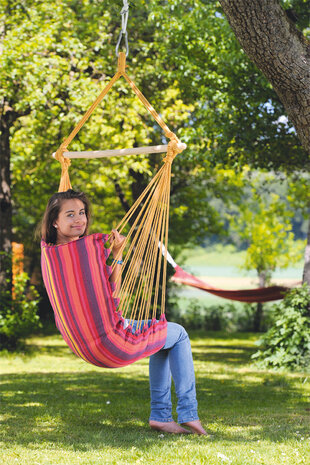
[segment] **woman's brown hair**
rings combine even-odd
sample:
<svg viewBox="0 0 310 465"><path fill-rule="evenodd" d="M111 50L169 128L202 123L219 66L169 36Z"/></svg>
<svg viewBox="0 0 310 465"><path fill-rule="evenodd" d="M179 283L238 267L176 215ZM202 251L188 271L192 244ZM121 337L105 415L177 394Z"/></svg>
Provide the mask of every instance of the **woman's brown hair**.
<svg viewBox="0 0 310 465"><path fill-rule="evenodd" d="M57 231L54 224L58 217L61 208L62 202L66 200L77 199L83 202L85 210L85 214L87 219L87 223L85 231L80 237L87 235L90 218L90 205L89 201L84 193L76 191L70 189L66 191L53 194L49 200L42 220L41 227L41 236L44 241L48 244L56 244L57 240Z"/></svg>

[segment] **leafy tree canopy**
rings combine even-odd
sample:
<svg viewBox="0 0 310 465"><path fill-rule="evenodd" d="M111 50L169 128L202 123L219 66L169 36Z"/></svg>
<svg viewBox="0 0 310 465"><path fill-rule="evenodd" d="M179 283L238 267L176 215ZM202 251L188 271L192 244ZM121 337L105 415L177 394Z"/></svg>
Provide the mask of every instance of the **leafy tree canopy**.
<svg viewBox="0 0 310 465"><path fill-rule="evenodd" d="M271 169L303 169L307 159L289 122L283 119L283 107L270 85L241 50L218 3L199 0L185 2L153 0L149 2L138 0L131 7L128 25L130 53L128 60L130 75L168 124L190 148L173 162L171 242L177 244L202 240L207 230L211 233L219 232L220 216L208 203L214 194L225 199L237 194L235 183L223 182L221 171L229 166L237 168L244 164ZM49 196L58 189L59 165L51 159L51 154L69 133L115 71L116 66L115 47L120 29L120 10L123 2L113 3L103 0L1 1L0 12L2 21L0 67L0 97L2 112L14 111L20 116L11 130L15 234L17 240L32 242L32 233ZM123 215L123 205L114 193L120 191L130 204L159 164L160 157L143 157L138 159L119 159L72 162L71 176L74 187L86 191L93 201L95 217L93 228L110 229L111 223ZM162 133L147 114L124 82L120 80L70 146L71 150L125 147L164 142ZM283 2L284 7L297 9L301 19L306 9L306 1ZM300 19L300 28L304 29L305 21Z"/></svg>

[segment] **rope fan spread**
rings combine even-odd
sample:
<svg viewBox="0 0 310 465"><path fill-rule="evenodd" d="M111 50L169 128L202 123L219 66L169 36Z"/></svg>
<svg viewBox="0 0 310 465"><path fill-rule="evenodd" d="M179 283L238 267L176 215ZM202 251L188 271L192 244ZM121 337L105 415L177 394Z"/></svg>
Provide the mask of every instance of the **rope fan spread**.
<svg viewBox="0 0 310 465"><path fill-rule="evenodd" d="M168 127L126 73L126 54L120 51L118 58L118 68L116 73L68 137L53 156L61 163L62 170L59 191L65 191L71 188L68 170L71 162L70 158L88 158L145 153L155 153L166 152L162 166L147 187L115 229L121 233L125 230L126 240L122 247L116 260L125 253L124 263L118 272L116 283L120 280L121 286L117 296L115 293L115 285L110 284L109 277L117 265L115 260L110 267L106 263L113 245L112 235L98 234L90 235L64 245L52 246L42 243L42 272L44 281L55 315L56 324L65 340L74 352L85 360L96 365L106 367L117 367L129 364L158 351L166 342L167 324L164 313L166 288L168 232L171 168L172 161L177 154L182 152L186 147ZM117 80L123 76L136 95L163 130L166 138L170 140L168 144L152 147L86 152L68 152L67 147ZM109 240L110 250L104 246ZM159 308L160 318L155 319Z"/></svg>

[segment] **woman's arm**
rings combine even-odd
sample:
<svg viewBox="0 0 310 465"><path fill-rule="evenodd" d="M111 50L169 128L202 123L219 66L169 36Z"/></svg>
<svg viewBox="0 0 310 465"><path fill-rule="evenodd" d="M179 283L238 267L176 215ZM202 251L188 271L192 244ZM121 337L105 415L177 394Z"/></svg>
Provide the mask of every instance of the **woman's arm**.
<svg viewBox="0 0 310 465"><path fill-rule="evenodd" d="M122 254L120 254L120 252L125 240L125 236L122 236L118 231L113 229L112 232L112 253L113 259L118 261L122 261ZM113 271L110 277L110 282L112 282L116 284L115 292L115 296L118 297L121 286L121 268L122 264L114 264L113 269Z"/></svg>

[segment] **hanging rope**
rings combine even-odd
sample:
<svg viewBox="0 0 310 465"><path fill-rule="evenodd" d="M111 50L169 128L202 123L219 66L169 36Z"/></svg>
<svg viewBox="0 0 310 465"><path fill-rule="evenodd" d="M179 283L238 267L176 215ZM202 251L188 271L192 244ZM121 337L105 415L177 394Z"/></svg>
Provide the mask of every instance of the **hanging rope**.
<svg viewBox="0 0 310 465"><path fill-rule="evenodd" d="M71 133L58 149L55 154L55 158L61 163L62 171L61 181L59 188L59 192L68 190L71 186L68 170L71 160L63 156L68 146L89 118L95 109L100 103L118 79L123 76L144 106L153 117L162 129L163 129L165 136L176 144L180 144L180 141L174 133L169 128L146 98L127 74L125 69L126 67L126 55L124 52L120 52L118 58L118 67L116 73L81 119ZM175 148L175 154L181 153L183 149Z"/></svg>
<svg viewBox="0 0 310 465"><path fill-rule="evenodd" d="M122 23L121 29L118 40L116 46L115 53L116 51L116 55L118 58L119 52L119 48L123 37L124 37L125 43L126 52L125 52L127 57L128 56L129 50L128 41L127 26L129 10L129 4L127 0L123 0L123 5L124 5L121 11L121 15Z"/></svg>

